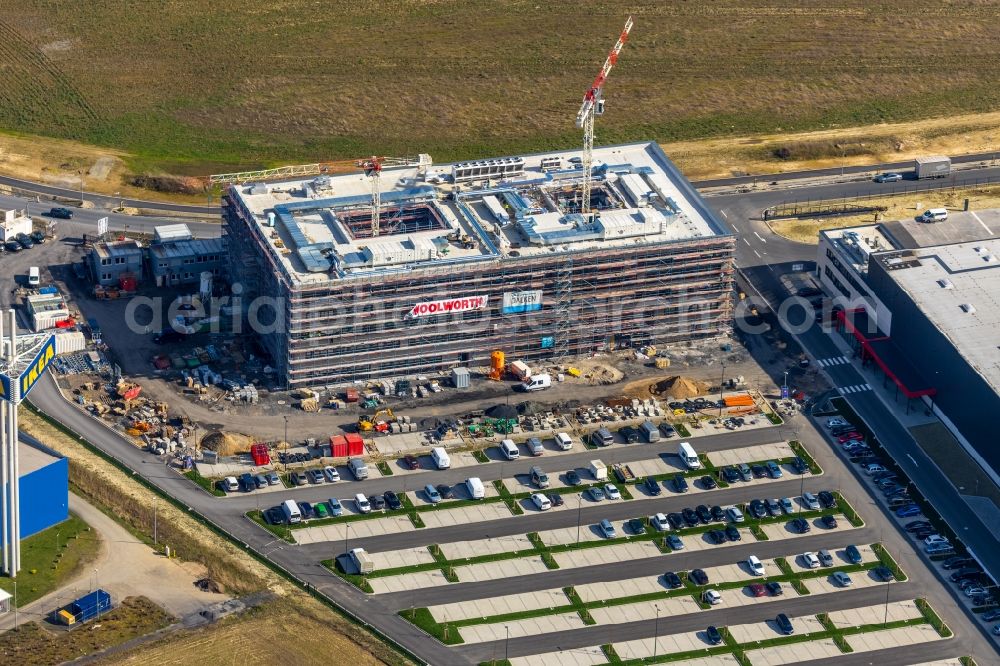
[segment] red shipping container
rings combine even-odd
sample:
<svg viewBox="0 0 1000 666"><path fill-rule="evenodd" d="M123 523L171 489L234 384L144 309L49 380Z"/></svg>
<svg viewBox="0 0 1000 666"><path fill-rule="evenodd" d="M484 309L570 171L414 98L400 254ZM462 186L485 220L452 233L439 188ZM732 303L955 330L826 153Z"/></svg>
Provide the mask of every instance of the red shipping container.
<svg viewBox="0 0 1000 666"><path fill-rule="evenodd" d="M349 403L355 403L359 401L359 393L357 389L352 388L348 388L345 392L345 401Z"/></svg>
<svg viewBox="0 0 1000 666"><path fill-rule="evenodd" d="M331 455L335 458L345 458L349 456L349 451L348 440L344 435L330 436Z"/></svg>
<svg viewBox="0 0 1000 666"><path fill-rule="evenodd" d="M259 443L251 446L251 454L253 458L255 466L261 466L269 464L270 460L268 448L266 444Z"/></svg>
<svg viewBox="0 0 1000 666"><path fill-rule="evenodd" d="M346 435L348 447L348 454L351 456L359 456L364 455L364 443L362 437L355 433L350 433Z"/></svg>

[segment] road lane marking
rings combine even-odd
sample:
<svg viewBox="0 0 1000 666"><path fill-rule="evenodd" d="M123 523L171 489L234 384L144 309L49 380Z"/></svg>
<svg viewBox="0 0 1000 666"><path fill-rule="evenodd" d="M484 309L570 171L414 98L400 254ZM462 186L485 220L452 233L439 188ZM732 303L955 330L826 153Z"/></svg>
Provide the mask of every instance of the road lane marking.
<svg viewBox="0 0 1000 666"><path fill-rule="evenodd" d="M908 453L906 455L911 461L914 465L918 467L919 465L912 455Z"/></svg>
<svg viewBox="0 0 1000 666"><path fill-rule="evenodd" d="M746 237L743 237L744 242L750 247L752 247L750 243L749 242Z"/></svg>
<svg viewBox="0 0 1000 666"><path fill-rule="evenodd" d="M754 231L754 235L762 242L765 243L767 242L758 232Z"/></svg>
<svg viewBox="0 0 1000 666"><path fill-rule="evenodd" d="M754 252L758 258L762 258L762 255L755 249L754 248Z"/></svg>
<svg viewBox="0 0 1000 666"><path fill-rule="evenodd" d="M725 210L720 210L721 215L725 218L728 219L728 216Z"/></svg>
<svg viewBox="0 0 1000 666"><path fill-rule="evenodd" d="M988 233L992 235L993 231L983 222L975 212L969 211L974 218Z"/></svg>

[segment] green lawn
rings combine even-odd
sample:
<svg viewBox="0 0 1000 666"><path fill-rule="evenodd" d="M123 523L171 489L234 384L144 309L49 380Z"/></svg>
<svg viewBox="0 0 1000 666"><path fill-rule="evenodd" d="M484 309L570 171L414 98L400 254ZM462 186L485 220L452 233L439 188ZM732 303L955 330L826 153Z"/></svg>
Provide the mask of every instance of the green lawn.
<svg viewBox="0 0 1000 666"><path fill-rule="evenodd" d="M86 567L97 555L100 549L100 539L80 517L70 514L69 519L21 541L21 571L16 579L18 606L24 606L56 589ZM0 588L10 593L14 592L14 580L0 576Z"/></svg>

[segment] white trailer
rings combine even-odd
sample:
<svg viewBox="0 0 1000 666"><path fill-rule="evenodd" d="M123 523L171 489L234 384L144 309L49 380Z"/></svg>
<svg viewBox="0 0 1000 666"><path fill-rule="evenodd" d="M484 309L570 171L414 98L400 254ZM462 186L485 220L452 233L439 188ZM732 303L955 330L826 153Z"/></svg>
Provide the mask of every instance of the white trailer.
<svg viewBox="0 0 1000 666"><path fill-rule="evenodd" d="M606 481L608 477L608 471L606 466L601 460L592 460L589 464L589 470L594 479L598 481Z"/></svg>
<svg viewBox="0 0 1000 666"><path fill-rule="evenodd" d="M945 156L931 156L927 157L918 157L915 161L915 174L917 179L934 178L939 178L948 176L951 171L951 162L949 157Z"/></svg>
<svg viewBox="0 0 1000 666"><path fill-rule="evenodd" d="M355 548L350 551L351 558L357 567L360 574L365 575L373 573L375 569L374 562L370 556L366 552L363 548Z"/></svg>

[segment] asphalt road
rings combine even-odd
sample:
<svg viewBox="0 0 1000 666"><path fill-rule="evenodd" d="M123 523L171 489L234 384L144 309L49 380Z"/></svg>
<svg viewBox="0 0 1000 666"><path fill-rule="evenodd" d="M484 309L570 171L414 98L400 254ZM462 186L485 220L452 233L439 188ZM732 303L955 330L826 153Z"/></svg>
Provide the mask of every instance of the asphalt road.
<svg viewBox="0 0 1000 666"><path fill-rule="evenodd" d="M83 200L91 202L100 208L111 208L119 206L123 201L125 206L160 211L167 213L187 213L202 214L208 216L221 216L221 207L193 205L125 198L90 193L79 189L59 187L0 175L0 184L48 196L64 198L71 200Z"/></svg>

